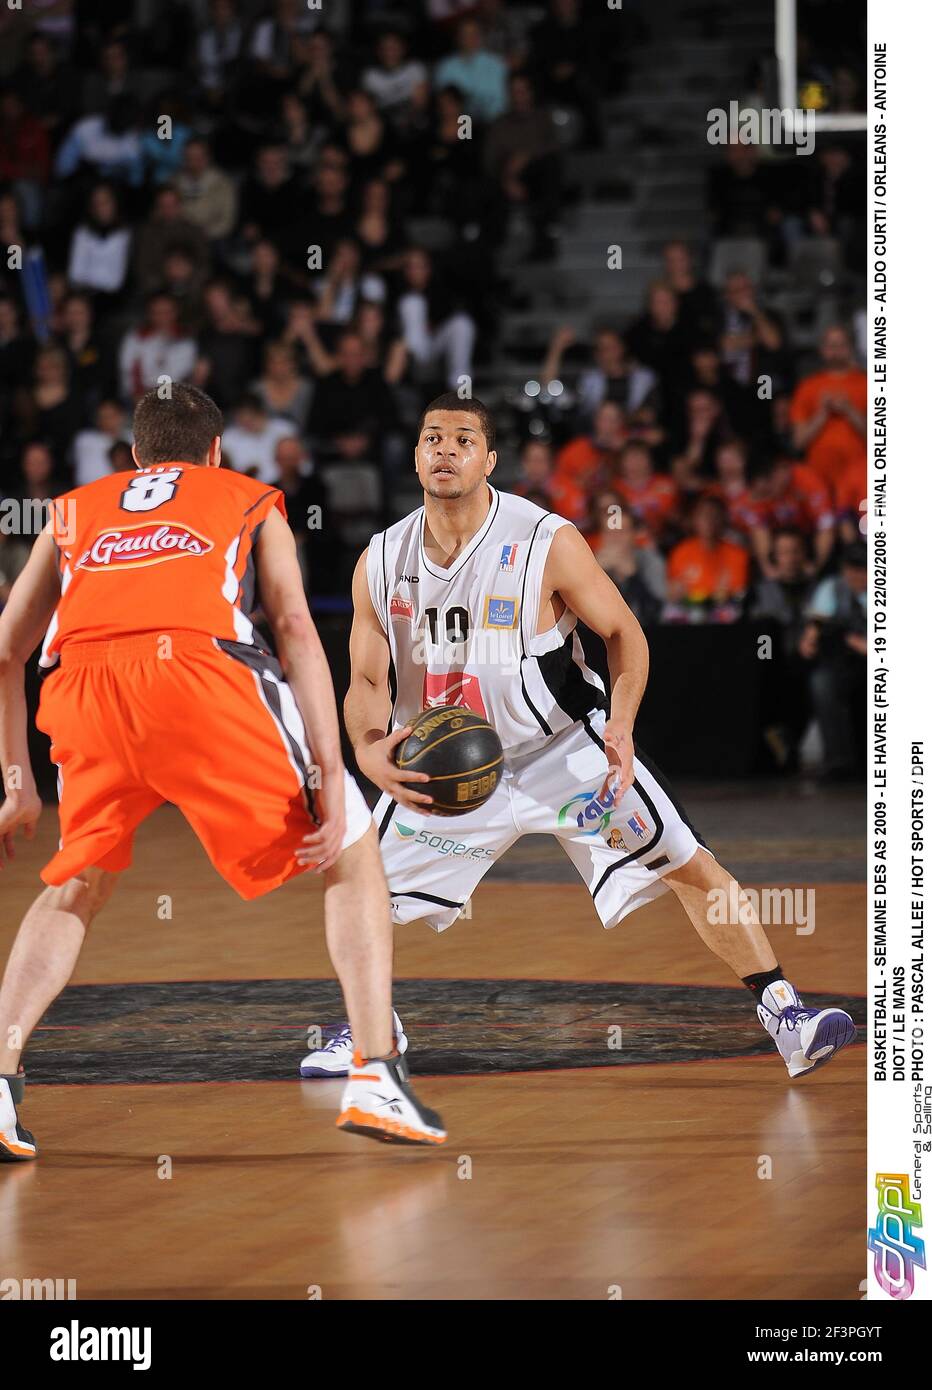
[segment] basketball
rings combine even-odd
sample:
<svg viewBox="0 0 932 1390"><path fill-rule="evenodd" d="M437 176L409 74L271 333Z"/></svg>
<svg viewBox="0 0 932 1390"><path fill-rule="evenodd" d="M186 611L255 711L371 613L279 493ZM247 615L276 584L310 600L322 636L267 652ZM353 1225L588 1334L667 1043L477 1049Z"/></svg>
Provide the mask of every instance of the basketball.
<svg viewBox="0 0 932 1390"><path fill-rule="evenodd" d="M395 751L398 768L425 773L430 777L430 783L411 783L415 789L434 798L431 813L450 816L461 815L482 805L492 796L500 780L503 763L503 750L499 736L485 718L465 708L441 707L424 710L414 722L411 733Z"/></svg>

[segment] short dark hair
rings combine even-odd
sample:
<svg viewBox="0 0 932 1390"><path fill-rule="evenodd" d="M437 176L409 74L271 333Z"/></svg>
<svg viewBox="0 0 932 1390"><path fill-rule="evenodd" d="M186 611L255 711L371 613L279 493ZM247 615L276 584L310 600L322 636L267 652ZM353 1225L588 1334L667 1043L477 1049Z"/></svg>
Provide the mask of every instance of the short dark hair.
<svg viewBox="0 0 932 1390"><path fill-rule="evenodd" d="M143 466L169 462L202 463L214 438L222 433L223 419L220 409L206 393L189 384L171 383L170 394L162 397L160 388L150 390L137 402L133 419L133 431L138 461Z"/></svg>
<svg viewBox="0 0 932 1390"><path fill-rule="evenodd" d="M462 398L456 391L448 391L435 398L422 411L418 426L418 438L423 428L427 415L434 411L447 411L465 413L475 416L478 420L486 443L488 453L495 449L496 434L495 425L490 413L482 401L475 397Z"/></svg>

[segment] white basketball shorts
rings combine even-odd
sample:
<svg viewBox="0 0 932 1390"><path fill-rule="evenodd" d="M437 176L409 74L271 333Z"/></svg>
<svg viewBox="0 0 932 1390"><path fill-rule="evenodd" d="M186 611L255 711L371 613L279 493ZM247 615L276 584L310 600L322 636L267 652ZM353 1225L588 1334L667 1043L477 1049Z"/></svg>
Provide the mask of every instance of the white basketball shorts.
<svg viewBox="0 0 932 1390"><path fill-rule="evenodd" d="M546 832L555 836L585 882L604 927L613 927L631 912L668 890L664 876L686 864L699 846L705 846L650 764L635 756L635 781L618 806L605 807L596 799L609 768L601 738L606 719L600 712L556 735L539 749L510 761L493 796L480 809L453 818L408 811L383 794L374 814L396 924L423 918L438 932L448 928L458 916L487 870L524 834Z"/></svg>

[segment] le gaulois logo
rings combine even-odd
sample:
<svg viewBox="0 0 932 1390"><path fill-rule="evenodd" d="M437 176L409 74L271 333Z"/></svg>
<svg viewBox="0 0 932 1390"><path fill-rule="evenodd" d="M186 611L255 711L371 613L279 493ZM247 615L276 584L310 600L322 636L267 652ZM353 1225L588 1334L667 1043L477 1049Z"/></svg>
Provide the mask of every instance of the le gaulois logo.
<svg viewBox="0 0 932 1390"><path fill-rule="evenodd" d="M213 542L189 528L170 522L155 523L151 521L131 526L109 528L99 533L90 548L84 551L75 568L86 570L120 570L152 565L174 558L205 555L213 549Z"/></svg>

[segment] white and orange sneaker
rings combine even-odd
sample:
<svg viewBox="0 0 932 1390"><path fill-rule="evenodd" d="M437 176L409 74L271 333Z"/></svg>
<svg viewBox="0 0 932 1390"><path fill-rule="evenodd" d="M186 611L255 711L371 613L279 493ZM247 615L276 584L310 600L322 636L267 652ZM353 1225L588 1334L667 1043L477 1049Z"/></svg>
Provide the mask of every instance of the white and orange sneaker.
<svg viewBox="0 0 932 1390"><path fill-rule="evenodd" d="M420 1144L442 1144L447 1137L441 1117L418 1101L411 1087L405 1062L399 1054L376 1060L364 1059L356 1052L342 1099L342 1110L336 1122L338 1128L389 1143Z"/></svg>
<svg viewBox="0 0 932 1390"><path fill-rule="evenodd" d="M23 1101L25 1076L21 1070L16 1076L0 1075L0 1162L17 1162L37 1159L38 1152L33 1135L19 1123L16 1106Z"/></svg>

